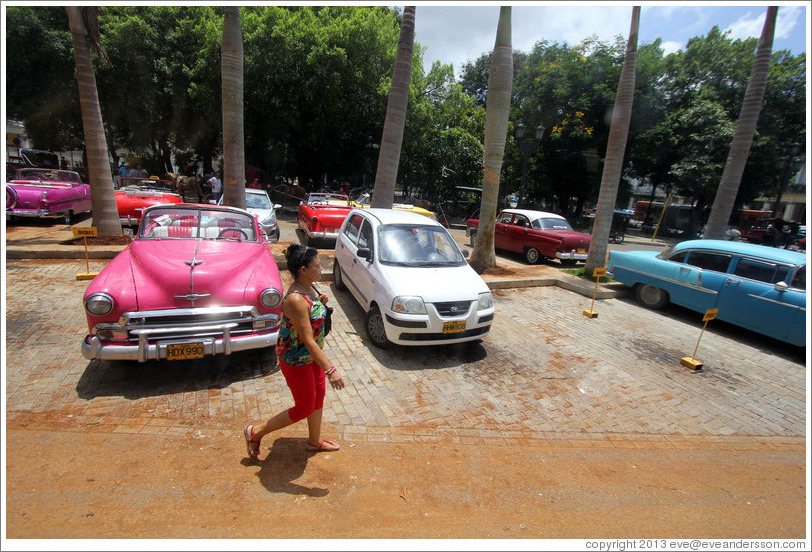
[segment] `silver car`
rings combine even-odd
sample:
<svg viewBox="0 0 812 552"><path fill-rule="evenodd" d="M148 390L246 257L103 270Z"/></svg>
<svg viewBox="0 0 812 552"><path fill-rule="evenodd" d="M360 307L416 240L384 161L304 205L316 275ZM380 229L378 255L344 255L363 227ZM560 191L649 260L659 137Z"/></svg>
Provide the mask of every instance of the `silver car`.
<svg viewBox="0 0 812 552"><path fill-rule="evenodd" d="M262 229L263 229L270 242L275 243L279 240L280 232L276 214L276 210L281 208L281 205L272 203L266 191L261 189L245 188L246 200L246 210L256 216ZM222 205L223 198L222 195L217 204Z"/></svg>

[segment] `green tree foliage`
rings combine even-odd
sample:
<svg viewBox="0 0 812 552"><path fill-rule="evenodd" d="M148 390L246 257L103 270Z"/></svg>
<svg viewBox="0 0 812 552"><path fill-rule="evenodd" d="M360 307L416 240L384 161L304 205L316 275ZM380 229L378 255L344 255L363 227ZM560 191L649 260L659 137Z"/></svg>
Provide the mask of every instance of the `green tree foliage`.
<svg viewBox="0 0 812 552"><path fill-rule="evenodd" d="M73 50L67 16L64 8L56 6L43 6L36 9L19 7L6 7L6 51L15 53L6 57L7 115L25 122L28 135L35 147L57 151L64 150L81 149L83 144L82 122L75 77Z"/></svg>
<svg viewBox="0 0 812 552"><path fill-rule="evenodd" d="M254 6L240 8L244 42L246 163L264 168L268 177L297 177L302 184L350 182L353 187L372 187L399 31L399 12L380 6ZM98 93L111 155L124 150L141 154L151 172L163 171L171 159L201 163L206 172L222 157L221 71L220 62L223 9L217 6L109 6L100 7L100 34L111 61L109 68L96 67ZM541 40L528 52L513 51L514 80L509 129L521 122L530 132L541 123L547 129L529 158L526 193L530 205L577 215L581 203L596 201L615 95L621 71L625 39L605 42L591 37L574 46ZM734 40L716 28L691 40L685 50L665 56L658 41L639 46L633 108L623 176L674 190L685 185L689 164L711 163L709 171L724 163L728 148L709 147L715 157L691 160L690 134L710 136L738 117L757 46L757 39ZM418 29L397 185L415 196L440 201L451 196L455 186L478 186L482 181L482 149L491 52L465 64L455 79L453 67L437 62L427 74L423 69ZM64 9L50 6L10 6L6 9L7 29L7 107L9 116L23 120L35 147L57 150L80 149L84 142L76 87L57 85L75 81L72 48ZM806 56L773 51L763 108L737 197L738 206L779 187L777 162L794 142L805 143ZM523 155L509 130L500 182L500 198L519 189ZM712 196L720 178L707 181L708 190L689 190L691 199ZM706 117L704 130L688 119L690 113Z"/></svg>

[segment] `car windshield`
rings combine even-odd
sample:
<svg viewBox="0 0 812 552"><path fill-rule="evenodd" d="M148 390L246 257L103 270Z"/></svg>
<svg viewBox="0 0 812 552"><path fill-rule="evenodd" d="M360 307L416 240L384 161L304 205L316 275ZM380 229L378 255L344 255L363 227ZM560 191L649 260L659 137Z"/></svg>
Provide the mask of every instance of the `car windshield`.
<svg viewBox="0 0 812 552"><path fill-rule="evenodd" d="M72 171L45 169L20 169L20 180L36 180L58 182L64 182L81 183L81 179L78 173Z"/></svg>
<svg viewBox="0 0 812 552"><path fill-rule="evenodd" d="M139 238L146 239L162 239L166 238L181 239L213 239L243 241L258 241L252 217L242 213L224 210L165 208L151 210L144 215L139 230Z"/></svg>
<svg viewBox="0 0 812 552"><path fill-rule="evenodd" d="M369 204L371 201L371 197L369 193L368 192L364 192L360 194L353 200L356 204L362 205Z"/></svg>
<svg viewBox="0 0 812 552"><path fill-rule="evenodd" d="M313 205L334 205L349 204L348 196L343 194L327 193L313 193L308 196L306 203Z"/></svg>
<svg viewBox="0 0 812 552"><path fill-rule="evenodd" d="M252 193L246 193L246 208L265 209L272 210L272 206L268 195L264 193L260 194Z"/></svg>
<svg viewBox="0 0 812 552"><path fill-rule="evenodd" d="M566 220L555 218L540 218L532 221L532 227L536 229L547 230L572 230L572 228Z"/></svg>
<svg viewBox="0 0 812 552"><path fill-rule="evenodd" d="M121 179L120 183L120 187L127 191L131 191L135 192L148 190L152 191L167 192L171 192L171 183L168 181L145 179Z"/></svg>
<svg viewBox="0 0 812 552"><path fill-rule="evenodd" d="M419 226L405 225L384 225L379 228L379 242L380 246L379 257L381 263L399 266L426 267L459 266L464 265L466 261L451 237L444 228L437 226L423 225Z"/></svg>

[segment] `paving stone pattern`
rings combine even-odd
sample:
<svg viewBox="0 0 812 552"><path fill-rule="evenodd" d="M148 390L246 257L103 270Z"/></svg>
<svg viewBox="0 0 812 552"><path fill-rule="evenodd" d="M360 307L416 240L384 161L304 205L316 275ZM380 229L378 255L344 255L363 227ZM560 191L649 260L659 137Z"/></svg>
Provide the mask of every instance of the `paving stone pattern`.
<svg viewBox="0 0 812 552"><path fill-rule="evenodd" d="M667 447L679 447L688 439L750 442L754 436L763 444L802 446L805 438L806 352L714 320L703 334L696 357L705 367L696 373L680 365L680 359L693 353L702 328L701 315L672 306L661 312L645 310L626 298L596 301L597 318L589 319L581 313L592 305L590 299L555 286L497 290L494 299L497 316L490 336L470 346L376 349L369 344L363 332L363 312L348 292L339 292L327 282L323 287L335 308L333 330L324 351L343 373L348 386L338 393L329 388L324 413L326 427L346 440L494 443L603 441L609 446L634 446L634 442L660 442ZM293 404L271 349L183 362L88 362L79 351L87 327L80 299L88 283L74 278L86 269L84 260L15 260L6 262L6 354L7 418L18 423L58 423L87 431L167 434L186 434L192 431L239 432L246 422L269 417ZM90 271L100 271L107 261L90 260Z"/></svg>

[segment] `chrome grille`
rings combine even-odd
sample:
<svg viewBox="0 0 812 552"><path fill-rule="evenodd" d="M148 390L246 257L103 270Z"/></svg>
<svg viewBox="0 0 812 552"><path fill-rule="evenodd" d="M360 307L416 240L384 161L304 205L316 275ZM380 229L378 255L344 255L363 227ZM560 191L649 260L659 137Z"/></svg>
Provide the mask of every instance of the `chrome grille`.
<svg viewBox="0 0 812 552"><path fill-rule="evenodd" d="M447 317L451 317L464 316L469 312L472 301L457 301L453 302L444 302L432 303L440 316Z"/></svg>
<svg viewBox="0 0 812 552"><path fill-rule="evenodd" d="M120 325L128 331L128 341L138 341L140 334L146 334L163 339L218 337L223 335L225 328L229 328L229 333L234 336L253 332L253 321L260 316L258 310L251 306L240 306L236 307L214 307L126 312L119 320Z"/></svg>

